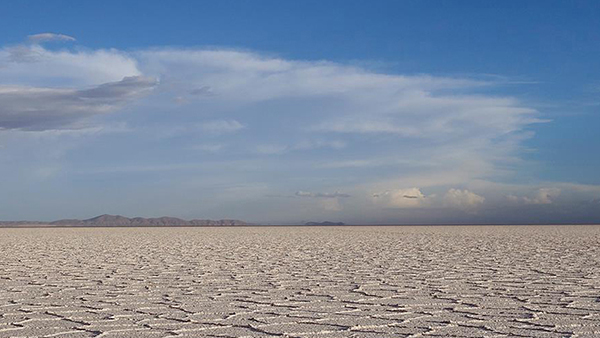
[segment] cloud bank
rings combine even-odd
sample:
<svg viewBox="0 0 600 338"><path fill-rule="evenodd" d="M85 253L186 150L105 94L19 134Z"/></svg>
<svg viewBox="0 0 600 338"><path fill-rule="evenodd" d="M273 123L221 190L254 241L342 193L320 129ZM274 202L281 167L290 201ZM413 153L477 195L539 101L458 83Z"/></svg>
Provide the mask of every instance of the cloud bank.
<svg viewBox="0 0 600 338"><path fill-rule="evenodd" d="M42 42L75 40L62 34L44 33L30 36L27 44L0 47L0 160L24 169L18 174L2 172L4 178L14 189L28 181L29 168L50 167L43 179L51 183L76 166L81 190L109 189L113 197L97 197L115 209L97 211L119 213L119 208L146 206L139 214L160 210L183 217L195 217L180 210L197 210L198 214L244 218L254 221L292 222L308 215L378 222L441 220L445 214L461 220L495 219L491 208L529 208L531 218L553 211L543 208L550 205L571 208L580 201L592 201L600 197L598 186L577 187L563 182L517 183L523 163L523 142L534 136L530 126L546 121L540 112L514 94L500 94L497 82L463 77L386 73L334 62L295 60L238 50L157 48L132 51L109 49L49 49ZM127 181L129 199L116 187L99 186L95 177L102 173L112 174L115 181ZM110 130L109 126L124 126L118 137L105 133L67 133L77 129ZM66 195L62 198L77 207L81 201ZM297 196L274 202L269 196ZM149 184L164 184L149 192ZM136 170L145 175L132 175Z"/></svg>

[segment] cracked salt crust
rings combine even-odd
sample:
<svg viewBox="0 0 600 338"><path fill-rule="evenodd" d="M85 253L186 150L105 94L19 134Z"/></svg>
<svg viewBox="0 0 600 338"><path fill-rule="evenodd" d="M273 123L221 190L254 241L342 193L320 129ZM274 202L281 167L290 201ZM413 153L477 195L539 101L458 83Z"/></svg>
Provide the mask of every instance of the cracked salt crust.
<svg viewBox="0 0 600 338"><path fill-rule="evenodd" d="M600 335L600 226L543 226L441 227L336 227L158 228L0 229L0 337L293 337L593 337Z"/></svg>

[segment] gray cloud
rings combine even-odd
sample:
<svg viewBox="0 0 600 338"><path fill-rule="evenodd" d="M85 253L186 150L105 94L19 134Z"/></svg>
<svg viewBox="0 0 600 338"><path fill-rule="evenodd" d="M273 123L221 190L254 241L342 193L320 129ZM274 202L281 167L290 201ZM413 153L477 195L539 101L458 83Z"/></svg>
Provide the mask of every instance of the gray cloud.
<svg viewBox="0 0 600 338"><path fill-rule="evenodd" d="M141 96L156 85L156 79L140 76L133 77L126 77L117 82L106 83L93 88L84 90L11 86L0 86L0 128L7 129L39 130L58 129L67 129L77 127L77 123L89 117L99 114L107 113L115 110L127 102Z"/></svg>
<svg viewBox="0 0 600 338"><path fill-rule="evenodd" d="M87 99L104 100L109 99L119 101L126 100L130 98L139 96L142 93L153 87L157 84L157 80L151 77L137 76L124 77L122 81L107 83L103 84L91 89L79 91L81 99Z"/></svg>
<svg viewBox="0 0 600 338"><path fill-rule="evenodd" d="M190 91L190 94L196 96L209 96L214 94L211 87L209 86L201 86Z"/></svg>

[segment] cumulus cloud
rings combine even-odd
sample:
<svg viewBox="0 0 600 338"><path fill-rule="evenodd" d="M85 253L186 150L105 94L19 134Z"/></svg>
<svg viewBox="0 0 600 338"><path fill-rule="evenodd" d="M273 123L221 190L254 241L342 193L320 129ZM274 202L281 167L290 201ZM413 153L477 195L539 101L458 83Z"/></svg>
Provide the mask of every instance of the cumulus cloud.
<svg viewBox="0 0 600 338"><path fill-rule="evenodd" d="M33 43L37 43L55 41L73 41L77 40L74 37L62 34L50 33L39 33L41 34L30 35L28 36L28 40Z"/></svg>
<svg viewBox="0 0 600 338"><path fill-rule="evenodd" d="M528 198L526 197L524 198L527 204L551 204L553 203L553 199L555 198L560 194L561 190L557 188L543 188L538 190L537 195L532 198Z"/></svg>
<svg viewBox="0 0 600 338"><path fill-rule="evenodd" d="M423 194L419 188L412 188L389 190L379 193L372 194L374 202L385 207L398 208L408 208L423 207L429 204L431 196L428 197Z"/></svg>
<svg viewBox="0 0 600 338"><path fill-rule="evenodd" d="M425 195L419 188L413 187L414 188L395 189L373 194L372 197L376 205L388 208L430 208L444 206L442 207L470 210L482 204L485 200L485 198L470 191L452 188L447 191L442 197L435 194Z"/></svg>
<svg viewBox="0 0 600 338"><path fill-rule="evenodd" d="M46 88L11 86L0 86L0 128L7 129L39 130L73 128L79 122L95 115L107 113L115 110L127 102L141 96L146 93L156 85L156 80L148 77L138 76L134 77L126 77L120 81L102 84L93 88L80 90L71 89Z"/></svg>
<svg viewBox="0 0 600 338"><path fill-rule="evenodd" d="M508 195L507 197L510 201L515 202L519 202L527 204L537 205L552 204L555 198L559 196L562 190L558 188L539 188L533 196L523 196L521 197L513 195Z"/></svg>
<svg viewBox="0 0 600 338"><path fill-rule="evenodd" d="M443 202L444 206L449 207L464 209L470 209L482 204L485 200L485 198L470 191L451 188L443 197Z"/></svg>

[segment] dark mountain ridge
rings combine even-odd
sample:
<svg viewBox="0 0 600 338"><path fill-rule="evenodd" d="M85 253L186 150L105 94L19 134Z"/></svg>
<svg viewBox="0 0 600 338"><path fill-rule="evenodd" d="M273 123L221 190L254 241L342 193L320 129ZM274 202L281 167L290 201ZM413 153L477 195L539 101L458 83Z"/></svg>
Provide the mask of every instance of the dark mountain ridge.
<svg viewBox="0 0 600 338"><path fill-rule="evenodd" d="M310 226L342 226L346 224L342 222L335 222L325 221L323 222L309 222L305 223L305 225Z"/></svg>
<svg viewBox="0 0 600 338"><path fill-rule="evenodd" d="M105 214L84 220L76 219L65 219L49 222L31 221L0 221L0 227L21 226L78 226L101 227L132 227L155 226L159 227L166 226L233 226L250 225L240 220L230 219L213 220L207 219L196 219L188 220L172 217L147 218L139 217L130 218L125 216Z"/></svg>

